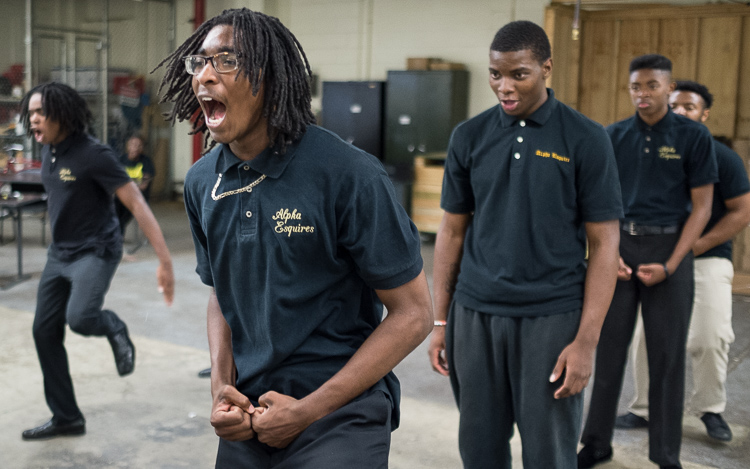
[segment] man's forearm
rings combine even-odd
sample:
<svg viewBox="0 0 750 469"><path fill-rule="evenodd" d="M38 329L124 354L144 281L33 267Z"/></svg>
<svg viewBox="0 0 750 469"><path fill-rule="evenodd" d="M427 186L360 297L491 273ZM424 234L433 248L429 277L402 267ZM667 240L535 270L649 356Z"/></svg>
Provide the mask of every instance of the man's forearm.
<svg viewBox="0 0 750 469"><path fill-rule="evenodd" d="M310 423L330 413L346 404L379 381L421 343L431 330L433 317L425 274L423 273L403 287L403 292L396 302L383 297L383 291L377 292L388 309L388 313L382 322L364 342L343 368L318 389L303 399L306 411L303 417Z"/></svg>
<svg viewBox="0 0 750 469"><path fill-rule="evenodd" d="M707 223L710 216L710 212L701 211L699 212L694 210L688 218L681 232L680 237L673 251L668 259L665 263L671 275L677 269L687 253L692 251L693 247L700 236Z"/></svg>
<svg viewBox="0 0 750 469"><path fill-rule="evenodd" d="M230 385L234 386L236 380L235 373L235 367L231 345L231 331L221 311L215 291L212 289L207 308L207 330L211 363L211 381L212 393L221 386L226 385Z"/></svg>
<svg viewBox="0 0 750 469"><path fill-rule="evenodd" d="M733 239L738 233L750 223L750 192L724 201L728 212L707 232L702 235L697 241L694 247L694 254L699 255L713 248Z"/></svg>
<svg viewBox="0 0 750 469"><path fill-rule="evenodd" d="M576 339L591 347L596 347L602 326L611 302L615 288L619 263L619 221L615 220L610 222L587 223L586 226L589 243L589 261L585 281L584 296L581 319Z"/></svg>

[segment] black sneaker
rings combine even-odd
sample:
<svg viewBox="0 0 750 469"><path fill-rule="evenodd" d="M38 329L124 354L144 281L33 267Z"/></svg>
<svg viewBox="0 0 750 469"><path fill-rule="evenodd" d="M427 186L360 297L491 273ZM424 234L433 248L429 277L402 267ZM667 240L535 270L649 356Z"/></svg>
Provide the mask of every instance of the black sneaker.
<svg viewBox="0 0 750 469"><path fill-rule="evenodd" d="M648 421L644 418L629 412L625 415L617 416L615 422L615 428L624 429L648 428Z"/></svg>
<svg viewBox="0 0 750 469"><path fill-rule="evenodd" d="M716 440L724 442L728 442L732 440L732 433L730 427L722 417L721 414L708 412L701 415L701 419L705 424L708 436Z"/></svg>
<svg viewBox="0 0 750 469"><path fill-rule="evenodd" d="M610 446L604 449L598 449L591 445L585 445L577 455L578 469L586 469L591 468L601 463L611 460L613 455L612 447Z"/></svg>

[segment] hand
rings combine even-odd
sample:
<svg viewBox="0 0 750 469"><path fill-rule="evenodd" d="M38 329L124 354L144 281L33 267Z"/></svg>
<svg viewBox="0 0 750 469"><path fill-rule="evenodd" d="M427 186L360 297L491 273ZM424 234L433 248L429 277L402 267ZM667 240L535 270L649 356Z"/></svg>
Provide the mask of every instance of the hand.
<svg viewBox="0 0 750 469"><path fill-rule="evenodd" d="M171 261L169 262L160 262L156 272L157 276L158 291L163 294L165 302L168 306L172 306L174 295L174 276Z"/></svg>
<svg viewBox="0 0 750 469"><path fill-rule="evenodd" d="M259 397L259 405L265 408L263 411L253 416L253 427L260 442L276 448L285 448L303 431L317 419L307 415L301 401L274 391L270 391Z"/></svg>
<svg viewBox="0 0 750 469"><path fill-rule="evenodd" d="M565 370L565 378L562 386L555 391L554 398L559 399L569 397L580 393L588 384L592 371L595 346L585 345L576 339L564 349L559 356L558 360L549 380L551 382L557 381Z"/></svg>
<svg viewBox="0 0 750 469"><path fill-rule="evenodd" d="M242 441L250 439L256 436L252 426L251 416L257 411L247 397L242 394L233 386L225 385L216 394L213 403L210 421L212 426L215 428L215 433L220 437L230 441Z"/></svg>
<svg viewBox="0 0 750 469"><path fill-rule="evenodd" d="M449 368L447 360L445 356L445 327L434 327L428 350L429 357L433 370L445 376L449 376Z"/></svg>
<svg viewBox="0 0 750 469"><path fill-rule="evenodd" d="M645 285L649 287L658 284L666 279L666 275L663 264L654 263L652 264L643 264L639 266L636 275L639 280Z"/></svg>
<svg viewBox="0 0 750 469"><path fill-rule="evenodd" d="M631 279L632 272L632 268L627 265L621 256L619 259L619 264L617 276L617 280L627 281Z"/></svg>

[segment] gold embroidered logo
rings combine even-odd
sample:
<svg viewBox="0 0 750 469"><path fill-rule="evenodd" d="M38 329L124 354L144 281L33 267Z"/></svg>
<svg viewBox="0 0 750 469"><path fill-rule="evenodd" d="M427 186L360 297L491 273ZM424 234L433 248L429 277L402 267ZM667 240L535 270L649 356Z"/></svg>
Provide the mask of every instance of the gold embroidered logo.
<svg viewBox="0 0 750 469"><path fill-rule="evenodd" d="M669 160L673 159L677 160L681 159L681 155L676 153L675 147L666 146L662 146L658 148L659 157L663 159Z"/></svg>
<svg viewBox="0 0 750 469"><path fill-rule="evenodd" d="M59 177L61 181L70 182L72 182L76 180L76 178L72 173L70 169L66 168L61 168L59 172Z"/></svg>
<svg viewBox="0 0 750 469"><path fill-rule="evenodd" d="M540 150L536 150L536 155L545 158L551 158L565 163L570 162L570 158L560 155L554 152L548 152Z"/></svg>
<svg viewBox="0 0 750 469"><path fill-rule="evenodd" d="M290 237L292 233L314 233L314 226L305 226L300 223L294 224L294 222L302 220L302 214L295 209L290 212L289 209L279 209L272 218L276 223L274 230L276 233L285 234Z"/></svg>

